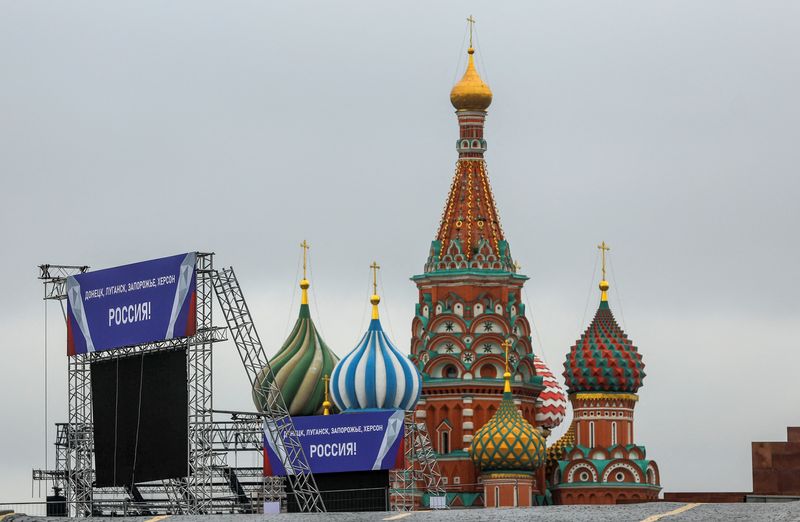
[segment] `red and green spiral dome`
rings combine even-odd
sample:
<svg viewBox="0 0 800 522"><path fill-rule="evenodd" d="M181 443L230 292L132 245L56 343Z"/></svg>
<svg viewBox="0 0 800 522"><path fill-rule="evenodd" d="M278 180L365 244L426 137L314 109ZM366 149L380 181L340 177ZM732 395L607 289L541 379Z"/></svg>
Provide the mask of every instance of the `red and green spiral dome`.
<svg viewBox="0 0 800 522"><path fill-rule="evenodd" d="M572 346L564 364L565 370L563 374L569 393L594 392L617 392L636 393L641 386L645 373L641 354L617 323L609 307L607 300L603 299L590 325L577 342Z"/></svg>

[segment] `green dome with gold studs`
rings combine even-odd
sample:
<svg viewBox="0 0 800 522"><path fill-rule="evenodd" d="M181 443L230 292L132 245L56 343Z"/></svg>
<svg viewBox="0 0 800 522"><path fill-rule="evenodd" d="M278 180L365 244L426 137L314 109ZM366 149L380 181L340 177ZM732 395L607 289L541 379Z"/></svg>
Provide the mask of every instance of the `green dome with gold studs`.
<svg viewBox="0 0 800 522"><path fill-rule="evenodd" d="M488 422L477 431L472 440L469 451L472 460L481 471L521 471L528 472L536 470L545 463L547 455L545 439L522 415L514 403L510 385L510 372L504 373L505 385L503 396L499 408Z"/></svg>

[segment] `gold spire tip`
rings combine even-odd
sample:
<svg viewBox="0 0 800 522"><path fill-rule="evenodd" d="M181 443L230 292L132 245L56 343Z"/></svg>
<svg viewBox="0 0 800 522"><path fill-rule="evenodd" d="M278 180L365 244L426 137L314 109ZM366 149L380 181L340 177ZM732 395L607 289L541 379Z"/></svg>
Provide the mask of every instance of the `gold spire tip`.
<svg viewBox="0 0 800 522"><path fill-rule="evenodd" d="M599 285L599 289L601 290L601 302L606 302L608 297L606 292L609 290L610 286L606 278L606 253L610 251L610 247L603 241L596 247L601 251L602 261L602 279Z"/></svg>
<svg viewBox="0 0 800 522"><path fill-rule="evenodd" d="M304 240L300 245L303 250L303 277L300 282L301 292L301 304L308 305L308 300L307 290L310 285L310 283L307 278L307 254L310 247L306 240Z"/></svg>
<svg viewBox="0 0 800 522"><path fill-rule="evenodd" d="M372 306L372 319L379 319L378 306L380 302L380 297L377 292L377 272L380 268L376 261L373 261L369 268L372 270L373 280L373 294L370 299Z"/></svg>
<svg viewBox="0 0 800 522"><path fill-rule="evenodd" d="M505 352L505 371L503 375L504 381L504 393L509 392L510 394L511 390L510 381L511 375L509 367L509 351L512 346L512 342L510 338L507 338L501 345Z"/></svg>
<svg viewBox="0 0 800 522"><path fill-rule="evenodd" d="M329 384L330 378L327 374L323 376L324 386L324 392L323 411L323 415L329 415L329 411L331 404L329 400Z"/></svg>
<svg viewBox="0 0 800 522"><path fill-rule="evenodd" d="M469 25L469 51L468 49L469 54L473 54L474 50L473 43L473 33L474 25L476 22L475 18L471 15L466 19Z"/></svg>

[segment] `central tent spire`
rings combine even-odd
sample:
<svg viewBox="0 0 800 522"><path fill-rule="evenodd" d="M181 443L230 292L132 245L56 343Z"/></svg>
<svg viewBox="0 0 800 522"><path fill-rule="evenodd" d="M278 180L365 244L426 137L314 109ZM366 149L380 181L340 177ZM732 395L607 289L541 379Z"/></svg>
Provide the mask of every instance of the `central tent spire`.
<svg viewBox="0 0 800 522"><path fill-rule="evenodd" d="M459 127L459 136L456 145L459 156L456 166L456 170L430 257L425 271L476 269L517 273L504 236L490 184L484 156L487 146L484 136L484 125L488 107L492 102L492 91L482 79L475 66L473 40L475 18L470 15L467 19L470 37L467 66L463 76L450 91L450 100L456 111Z"/></svg>

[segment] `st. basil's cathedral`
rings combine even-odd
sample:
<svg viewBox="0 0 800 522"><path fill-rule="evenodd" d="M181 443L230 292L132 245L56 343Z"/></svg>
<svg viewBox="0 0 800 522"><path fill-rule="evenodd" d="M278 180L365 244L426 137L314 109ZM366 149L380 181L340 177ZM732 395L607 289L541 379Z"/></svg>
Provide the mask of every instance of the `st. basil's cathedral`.
<svg viewBox="0 0 800 522"><path fill-rule="evenodd" d="M411 325L410 355L404 355L381 328L378 307L380 300L374 284L370 326L355 348L340 359L324 342L310 317L304 264L301 307L296 325L270 363L291 415L310 415L387 408L410 410L427 429L447 493L447 504L453 507L499 507L559 504L608 504L657 498L661 489L658 465L647 457L645 447L635 443L634 411L645 374L641 354L617 323L608 303L609 284L605 276L606 243L599 245L603 261L599 304L592 322L568 352L564 362L565 391L543 360L534 353L530 326L521 292L528 278L520 272L503 231L488 177L484 125L493 94L476 70L471 36L466 71L449 93L459 126L455 172L436 235L421 274L411 277L419 292ZM573 420L559 440L548 440L552 430L563 424L570 403ZM427 506L428 500L421 492L417 504ZM265 372L261 387L271 385Z"/></svg>

